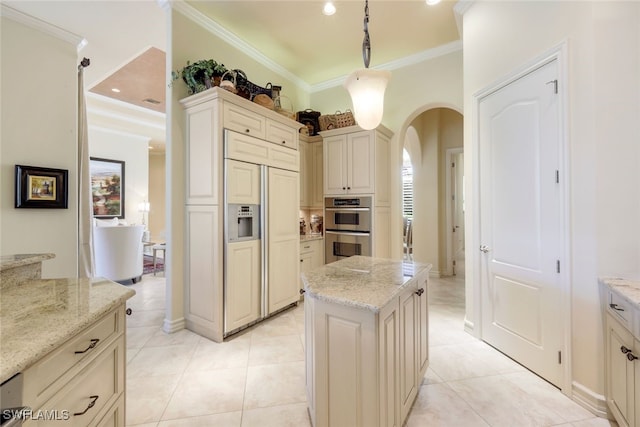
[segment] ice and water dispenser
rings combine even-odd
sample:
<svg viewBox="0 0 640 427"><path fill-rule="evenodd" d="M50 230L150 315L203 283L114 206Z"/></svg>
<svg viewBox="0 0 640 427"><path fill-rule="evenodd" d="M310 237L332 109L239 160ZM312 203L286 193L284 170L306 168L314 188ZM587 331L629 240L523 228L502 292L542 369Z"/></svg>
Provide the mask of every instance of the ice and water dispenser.
<svg viewBox="0 0 640 427"><path fill-rule="evenodd" d="M228 209L227 221L228 239L229 242L236 242L260 239L259 213L260 209L260 205L229 204Z"/></svg>

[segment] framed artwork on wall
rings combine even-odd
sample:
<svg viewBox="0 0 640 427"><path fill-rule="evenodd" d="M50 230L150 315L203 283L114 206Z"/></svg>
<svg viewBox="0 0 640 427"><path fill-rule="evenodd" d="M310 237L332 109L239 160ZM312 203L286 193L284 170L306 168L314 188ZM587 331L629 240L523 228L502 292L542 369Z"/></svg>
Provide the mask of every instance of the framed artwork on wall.
<svg viewBox="0 0 640 427"><path fill-rule="evenodd" d="M90 157L90 175L91 179L93 215L96 218L111 218L115 217L123 219L125 215L125 162L123 161Z"/></svg>
<svg viewBox="0 0 640 427"><path fill-rule="evenodd" d="M15 208L41 208L64 209L68 209L68 170L39 167L20 165L15 165Z"/></svg>

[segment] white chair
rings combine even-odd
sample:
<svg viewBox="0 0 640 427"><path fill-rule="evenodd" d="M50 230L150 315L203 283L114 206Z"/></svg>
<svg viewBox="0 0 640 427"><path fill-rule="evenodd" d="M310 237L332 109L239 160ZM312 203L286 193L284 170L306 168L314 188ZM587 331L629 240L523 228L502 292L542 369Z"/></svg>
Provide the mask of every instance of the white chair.
<svg viewBox="0 0 640 427"><path fill-rule="evenodd" d="M139 225L137 226L111 226L107 227L101 226L92 228L94 232L95 276L102 277L115 281L122 281L131 279L134 283L142 276L143 270L143 246L142 237L144 230L144 226Z"/></svg>

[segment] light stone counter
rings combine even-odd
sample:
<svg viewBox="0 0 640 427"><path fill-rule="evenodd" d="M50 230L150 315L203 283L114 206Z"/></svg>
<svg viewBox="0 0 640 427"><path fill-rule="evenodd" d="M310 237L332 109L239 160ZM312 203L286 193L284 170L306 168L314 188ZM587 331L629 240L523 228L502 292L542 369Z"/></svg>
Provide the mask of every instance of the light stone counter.
<svg viewBox="0 0 640 427"><path fill-rule="evenodd" d="M24 370L74 336L87 326L134 295L135 291L114 282L102 278L90 279L36 279L24 281L20 283L3 283L0 293L0 383ZM12 261L6 261L7 265L12 263L21 266L27 265L22 258L16 258ZM37 263L49 258L45 253L45 258L30 256L31 263ZM5 273L5 257L2 257L2 272Z"/></svg>
<svg viewBox="0 0 640 427"><path fill-rule="evenodd" d="M631 280L619 278L599 278L601 283L626 300L637 308L640 308L640 281L636 280Z"/></svg>
<svg viewBox="0 0 640 427"><path fill-rule="evenodd" d="M321 300L347 306L369 310L376 313L392 299L397 296L407 287L415 283L412 279L420 279L428 274L432 266L428 264L358 256L353 256L324 266L302 274L302 278L305 285L305 295Z"/></svg>

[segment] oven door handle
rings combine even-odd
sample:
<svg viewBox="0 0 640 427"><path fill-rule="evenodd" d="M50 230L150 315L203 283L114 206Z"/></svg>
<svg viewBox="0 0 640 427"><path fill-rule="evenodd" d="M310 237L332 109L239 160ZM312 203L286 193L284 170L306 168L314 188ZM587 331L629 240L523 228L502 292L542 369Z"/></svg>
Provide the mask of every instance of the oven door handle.
<svg viewBox="0 0 640 427"><path fill-rule="evenodd" d="M364 212L369 211L372 209L366 207L356 208L351 208L331 207L326 207L325 210L328 211L333 211L354 212Z"/></svg>
<svg viewBox="0 0 640 427"><path fill-rule="evenodd" d="M356 232L336 231L332 231L326 230L325 232L328 234L342 235L353 236L362 237L366 237L370 236L370 233L366 232Z"/></svg>

